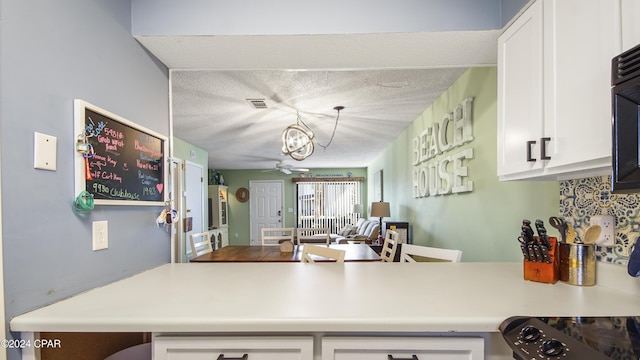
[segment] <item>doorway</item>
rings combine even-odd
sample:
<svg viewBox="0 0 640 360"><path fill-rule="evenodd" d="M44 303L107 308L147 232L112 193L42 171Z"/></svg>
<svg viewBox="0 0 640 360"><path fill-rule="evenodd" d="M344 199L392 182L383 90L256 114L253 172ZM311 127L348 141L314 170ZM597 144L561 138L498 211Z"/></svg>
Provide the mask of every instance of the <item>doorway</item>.
<svg viewBox="0 0 640 360"><path fill-rule="evenodd" d="M183 187L184 171L182 164L183 164L182 160L172 157L170 171L171 187L170 200L172 210L175 209L180 213L179 220L171 225L171 262L173 263L186 261L183 257L184 251L183 247L184 241L182 222L183 212L182 196L181 195Z"/></svg>
<svg viewBox="0 0 640 360"><path fill-rule="evenodd" d="M284 211L283 206L284 200L283 196L284 190L284 184L283 180L258 180L249 182L251 195L250 198L250 226L251 230L250 235L250 245L261 245L261 241L260 228L275 228L284 227Z"/></svg>
<svg viewBox="0 0 640 360"><path fill-rule="evenodd" d="M191 250L188 242L191 234L200 233L207 230L205 225L204 216L204 197L205 199L204 171L201 165L187 161L185 161L185 177L184 200L185 218L191 218L192 227L188 232L186 227L185 230L184 242L180 245L185 251L183 253L185 261L189 258Z"/></svg>

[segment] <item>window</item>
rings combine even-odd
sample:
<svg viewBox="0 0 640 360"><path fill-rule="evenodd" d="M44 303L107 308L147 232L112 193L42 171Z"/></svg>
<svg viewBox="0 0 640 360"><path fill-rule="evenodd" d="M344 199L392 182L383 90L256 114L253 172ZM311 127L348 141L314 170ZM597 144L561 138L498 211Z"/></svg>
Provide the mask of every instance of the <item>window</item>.
<svg viewBox="0 0 640 360"><path fill-rule="evenodd" d="M329 228L331 233L336 233L346 225L351 224L355 224L362 214L353 212L355 204L362 204L361 199L361 182L356 180L344 181L310 181L298 182L296 185L297 207L297 227L314 228Z"/></svg>

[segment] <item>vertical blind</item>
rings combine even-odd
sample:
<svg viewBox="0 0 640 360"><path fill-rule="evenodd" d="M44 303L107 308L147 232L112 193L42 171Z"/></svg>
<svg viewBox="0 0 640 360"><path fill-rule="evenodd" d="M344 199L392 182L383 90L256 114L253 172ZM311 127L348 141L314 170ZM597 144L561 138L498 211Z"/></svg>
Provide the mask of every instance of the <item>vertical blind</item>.
<svg viewBox="0 0 640 360"><path fill-rule="evenodd" d="M331 233L336 233L346 225L351 224L355 224L362 214L353 213L354 204L361 204L361 187L360 182L354 181L322 181L320 182L300 182L296 184L297 204L297 227L314 228L329 228Z"/></svg>

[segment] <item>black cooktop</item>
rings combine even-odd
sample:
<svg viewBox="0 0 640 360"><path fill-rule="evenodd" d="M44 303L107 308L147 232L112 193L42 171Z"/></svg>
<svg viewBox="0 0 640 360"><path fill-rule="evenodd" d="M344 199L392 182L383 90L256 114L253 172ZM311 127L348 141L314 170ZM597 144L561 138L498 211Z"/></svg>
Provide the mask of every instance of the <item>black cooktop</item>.
<svg viewBox="0 0 640 360"><path fill-rule="evenodd" d="M513 317L506 320L501 324L500 329L505 339L514 352L514 359L525 359L527 355L538 354L540 359L562 359L587 358L591 352L593 359L597 352L608 359L627 360L640 360L640 316L637 317L541 317L537 318L527 317ZM556 347L559 353L554 353L553 347Z"/></svg>

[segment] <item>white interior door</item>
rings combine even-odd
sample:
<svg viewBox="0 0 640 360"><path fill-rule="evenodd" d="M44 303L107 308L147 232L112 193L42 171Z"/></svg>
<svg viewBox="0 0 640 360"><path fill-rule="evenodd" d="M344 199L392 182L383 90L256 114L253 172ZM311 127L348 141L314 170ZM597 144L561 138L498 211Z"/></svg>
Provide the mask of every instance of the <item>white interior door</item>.
<svg viewBox="0 0 640 360"><path fill-rule="evenodd" d="M176 210L180 215L179 220L172 224L171 229L171 263L187 261L182 256L183 253L184 255L183 242L182 216L184 213L181 194L183 187L184 172L182 168L182 160L172 157L170 173L171 189L170 196L171 208Z"/></svg>
<svg viewBox="0 0 640 360"><path fill-rule="evenodd" d="M250 245L261 245L260 229L266 227L270 228L285 227L284 222L283 196L284 184L282 180L250 181L250 218L251 234Z"/></svg>
<svg viewBox="0 0 640 360"><path fill-rule="evenodd" d="M184 193L185 215L186 218L192 217L192 231L185 231L185 243L181 246L186 250L185 255L190 253L190 247L188 243L191 234L202 232L206 230L204 218L204 196L205 198L203 167L197 164L185 161L185 189Z"/></svg>

